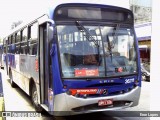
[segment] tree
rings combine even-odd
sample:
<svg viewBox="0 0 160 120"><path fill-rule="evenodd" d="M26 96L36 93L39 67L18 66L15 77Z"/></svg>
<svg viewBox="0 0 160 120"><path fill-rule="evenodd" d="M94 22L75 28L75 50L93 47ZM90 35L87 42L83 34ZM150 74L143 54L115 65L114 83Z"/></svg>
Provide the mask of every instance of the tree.
<svg viewBox="0 0 160 120"><path fill-rule="evenodd" d="M18 20L20 21L14 22L12 23L11 28L12 29L16 28L16 27L22 23L24 21Z"/></svg>

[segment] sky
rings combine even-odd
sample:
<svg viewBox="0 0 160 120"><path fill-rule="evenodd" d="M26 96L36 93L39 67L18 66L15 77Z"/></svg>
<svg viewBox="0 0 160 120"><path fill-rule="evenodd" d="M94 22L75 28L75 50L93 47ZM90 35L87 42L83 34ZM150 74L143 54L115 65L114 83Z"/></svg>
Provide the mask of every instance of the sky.
<svg viewBox="0 0 160 120"><path fill-rule="evenodd" d="M19 8L19 10L23 8L24 7L25 7L23 3L22 2L23 0L22 1L18 0L20 1L16 0L15 1L13 0L8 1L10 0L1 0L0 3L0 17L1 15L0 20L0 29L1 27L0 32L0 36L3 36L6 31L8 31L9 28L10 30L12 22L16 21L22 18L18 18L15 14L16 12L18 15L22 15L22 16L23 18L23 14L20 12L22 11L18 11Z"/></svg>
<svg viewBox="0 0 160 120"><path fill-rule="evenodd" d="M133 4L142 6L147 7L151 7L152 5L152 0L130 0Z"/></svg>
<svg viewBox="0 0 160 120"><path fill-rule="evenodd" d="M0 36L1 38L4 37L4 36L11 28L12 23L15 22L19 21L20 20L24 21L28 20L34 16L39 9L39 11L43 8L41 8L43 5L44 0L0 0Z"/></svg>
<svg viewBox="0 0 160 120"><path fill-rule="evenodd" d="M35 16L35 15L40 13L40 11L41 13L45 4L46 6L49 2L50 1L54 1L53 5L55 2L56 1L62 1L60 0L0 0L0 36L2 39L11 28L12 23L15 22L22 20L23 21L27 21ZM62 0L65 1L75 1L79 2L88 1L100 3L108 3L106 4L113 2L115 4L122 6L124 6L124 2L125 4L129 5L129 1L128 4L127 4L126 0ZM147 0L138 0L141 1L149 1ZM137 0L132 0L135 1Z"/></svg>

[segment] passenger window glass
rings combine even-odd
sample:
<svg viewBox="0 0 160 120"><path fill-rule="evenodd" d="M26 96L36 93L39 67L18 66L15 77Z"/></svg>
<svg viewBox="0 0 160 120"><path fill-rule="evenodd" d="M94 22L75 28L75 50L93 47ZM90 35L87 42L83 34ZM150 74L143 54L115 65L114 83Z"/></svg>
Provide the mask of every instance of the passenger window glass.
<svg viewBox="0 0 160 120"><path fill-rule="evenodd" d="M16 42L20 42L21 41L21 37L20 30L17 34L16 38Z"/></svg>
<svg viewBox="0 0 160 120"><path fill-rule="evenodd" d="M27 54L28 52L27 45L28 47L27 42L27 28L24 28L23 32L22 30L22 35L21 48L20 46L21 50L20 53L23 54Z"/></svg>
<svg viewBox="0 0 160 120"><path fill-rule="evenodd" d="M24 28L23 32L22 30L22 41L28 40L27 39L27 28Z"/></svg>
<svg viewBox="0 0 160 120"><path fill-rule="evenodd" d="M15 49L15 53L18 54L20 53L20 46L21 36L21 32L19 32L21 31L17 32L16 37Z"/></svg>
<svg viewBox="0 0 160 120"><path fill-rule="evenodd" d="M15 35L16 34L12 35L12 44L15 43Z"/></svg>
<svg viewBox="0 0 160 120"><path fill-rule="evenodd" d="M11 43L11 37L8 37L8 45L12 44Z"/></svg>
<svg viewBox="0 0 160 120"><path fill-rule="evenodd" d="M30 39L35 40L37 40L37 37L38 33L37 35L38 31L38 24L37 23L33 24L31 27L30 25L30 31L29 29L30 32L30 36L29 34Z"/></svg>
<svg viewBox="0 0 160 120"><path fill-rule="evenodd" d="M37 41L38 29L38 25L39 24L36 23L32 24L29 28L29 54L32 55L37 55Z"/></svg>

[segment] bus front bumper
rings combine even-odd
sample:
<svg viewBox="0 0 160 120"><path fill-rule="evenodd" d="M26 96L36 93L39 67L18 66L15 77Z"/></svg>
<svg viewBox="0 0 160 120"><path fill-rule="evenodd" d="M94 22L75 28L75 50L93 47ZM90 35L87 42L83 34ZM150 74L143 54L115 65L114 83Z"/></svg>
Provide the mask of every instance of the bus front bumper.
<svg viewBox="0 0 160 120"><path fill-rule="evenodd" d="M100 111L108 111L121 109L129 107L132 107L138 105L139 101L140 93L141 89L138 85L137 87L130 91L130 92L113 96L100 97L92 98L80 98L64 93L57 95L54 98L54 109L53 113L55 116L59 116L72 115L77 114L88 113ZM109 106L104 106L102 107L98 106L98 102L99 100L103 100L106 99L111 99L113 100L113 104Z"/></svg>

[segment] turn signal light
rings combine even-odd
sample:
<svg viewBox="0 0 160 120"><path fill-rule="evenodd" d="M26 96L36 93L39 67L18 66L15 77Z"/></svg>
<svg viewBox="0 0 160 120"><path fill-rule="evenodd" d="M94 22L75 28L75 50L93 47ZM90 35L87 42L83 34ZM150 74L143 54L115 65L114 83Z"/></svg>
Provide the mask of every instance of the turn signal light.
<svg viewBox="0 0 160 120"><path fill-rule="evenodd" d="M71 95L72 93L70 90L66 92L68 95Z"/></svg>

